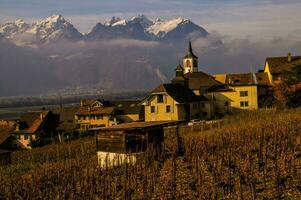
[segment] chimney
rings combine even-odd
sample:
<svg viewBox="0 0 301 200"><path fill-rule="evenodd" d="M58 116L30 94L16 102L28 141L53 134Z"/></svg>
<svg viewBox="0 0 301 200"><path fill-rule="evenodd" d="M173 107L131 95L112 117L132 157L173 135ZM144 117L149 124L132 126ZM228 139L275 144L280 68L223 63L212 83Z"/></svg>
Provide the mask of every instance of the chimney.
<svg viewBox="0 0 301 200"><path fill-rule="evenodd" d="M292 60L292 56L290 52L288 54L288 62L290 63Z"/></svg>

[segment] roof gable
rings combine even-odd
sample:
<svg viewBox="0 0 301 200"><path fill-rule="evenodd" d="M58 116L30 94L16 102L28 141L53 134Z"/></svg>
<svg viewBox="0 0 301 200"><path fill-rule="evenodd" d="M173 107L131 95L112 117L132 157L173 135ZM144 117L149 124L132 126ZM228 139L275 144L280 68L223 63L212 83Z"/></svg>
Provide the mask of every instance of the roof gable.
<svg viewBox="0 0 301 200"><path fill-rule="evenodd" d="M212 76L203 72L194 72L192 73L187 73L183 76L188 79L188 87L192 90L198 90L203 87L208 88L214 85L217 85L222 84L219 81L215 80L216 79Z"/></svg>
<svg viewBox="0 0 301 200"><path fill-rule="evenodd" d="M268 57L266 60L267 65L268 63L270 73L273 74L279 74L285 72L283 71L288 71L295 65L301 65L301 56L293 56L292 55L290 63L288 58L287 56L285 57Z"/></svg>
<svg viewBox="0 0 301 200"><path fill-rule="evenodd" d="M152 91L152 94L161 93L166 93L173 99L177 102L181 104L182 103L187 103L201 101L208 101L208 99L207 98L203 96L199 96L195 95L193 91L186 87L180 84L177 84L172 83L168 84L162 84Z"/></svg>
<svg viewBox="0 0 301 200"><path fill-rule="evenodd" d="M239 86L240 85L256 85L257 83L256 76L252 73L243 73L239 74L227 74L226 81L227 84L235 86L235 85Z"/></svg>

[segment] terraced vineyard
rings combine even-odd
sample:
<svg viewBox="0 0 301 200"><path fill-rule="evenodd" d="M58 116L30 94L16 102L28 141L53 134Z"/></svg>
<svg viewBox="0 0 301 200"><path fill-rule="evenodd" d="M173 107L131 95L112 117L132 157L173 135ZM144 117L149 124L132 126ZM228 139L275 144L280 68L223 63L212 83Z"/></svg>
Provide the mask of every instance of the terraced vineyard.
<svg viewBox="0 0 301 200"><path fill-rule="evenodd" d="M0 199L300 199L301 193L301 110L288 110L282 111L271 110L243 113L229 118L230 123L224 127L202 132L185 133L181 132L180 148L174 139L167 139L164 145L168 151L164 151L160 159L155 160L151 151L141 160L134 164L130 164L110 169L100 169L97 165L95 138L88 138L58 145L53 145L29 151L22 151L13 153L13 165L0 168Z"/></svg>

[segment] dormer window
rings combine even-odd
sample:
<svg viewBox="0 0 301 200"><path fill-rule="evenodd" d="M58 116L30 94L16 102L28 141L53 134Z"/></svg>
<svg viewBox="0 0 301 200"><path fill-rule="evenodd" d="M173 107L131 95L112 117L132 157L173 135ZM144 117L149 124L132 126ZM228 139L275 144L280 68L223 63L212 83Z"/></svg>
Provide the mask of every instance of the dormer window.
<svg viewBox="0 0 301 200"><path fill-rule="evenodd" d="M164 98L163 94L159 94L158 96L157 94L157 103L163 103L164 102Z"/></svg>

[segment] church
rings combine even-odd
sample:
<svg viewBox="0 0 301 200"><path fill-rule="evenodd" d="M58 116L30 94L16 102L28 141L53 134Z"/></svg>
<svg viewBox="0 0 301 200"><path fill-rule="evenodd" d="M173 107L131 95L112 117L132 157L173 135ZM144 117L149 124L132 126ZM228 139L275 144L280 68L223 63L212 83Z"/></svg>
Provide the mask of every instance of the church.
<svg viewBox="0 0 301 200"><path fill-rule="evenodd" d="M175 75L170 83L162 84L156 88L145 98L141 104L144 106L145 116L145 121L183 120L202 119L211 119L223 116L230 113L241 110L254 110L258 109L258 96L261 88L269 86L267 74L257 73L229 74L221 74L211 75L201 71L199 71L199 63L198 58L194 53L191 41L189 41L187 52L183 59L183 63L178 65L175 69Z"/></svg>

